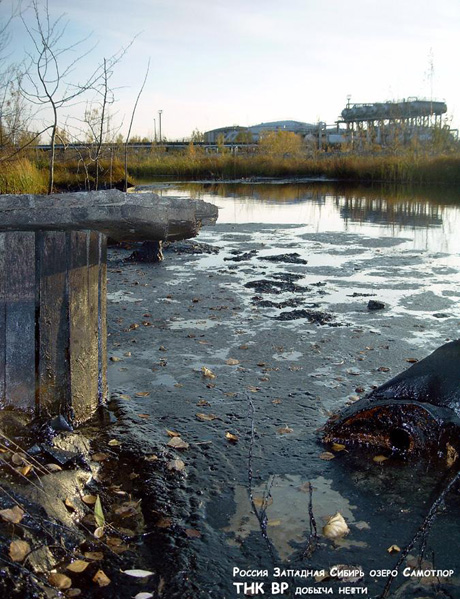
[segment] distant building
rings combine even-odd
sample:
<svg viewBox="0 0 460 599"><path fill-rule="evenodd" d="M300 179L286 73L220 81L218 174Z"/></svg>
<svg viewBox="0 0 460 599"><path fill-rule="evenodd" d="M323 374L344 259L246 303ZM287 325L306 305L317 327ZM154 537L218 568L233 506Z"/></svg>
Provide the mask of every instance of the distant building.
<svg viewBox="0 0 460 599"><path fill-rule="evenodd" d="M204 137L206 143L216 143L221 139L226 143L235 143L242 141L257 143L260 137L264 132L273 131L284 131L296 133L304 137L309 134L317 130L317 125L291 120L284 120L258 124L247 128L236 126L224 127L205 132Z"/></svg>

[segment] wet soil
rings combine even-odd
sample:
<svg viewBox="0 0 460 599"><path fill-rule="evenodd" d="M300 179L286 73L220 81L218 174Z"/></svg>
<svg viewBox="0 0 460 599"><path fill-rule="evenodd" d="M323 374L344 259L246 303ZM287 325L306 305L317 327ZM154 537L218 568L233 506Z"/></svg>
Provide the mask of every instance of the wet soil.
<svg viewBox="0 0 460 599"><path fill-rule="evenodd" d="M444 467L429 461L405 462L396 458L374 462L375 453L332 451L334 459L325 461L319 430L331 413L348 402L356 400L458 334L460 321L458 256L412 249L407 240L342 233L313 233L306 227L283 225L220 225L202 231L197 241L219 249L219 253L166 252L162 264L125 263L129 250L110 250L108 303L110 408L117 419L107 434L122 441L124 451L136 456L137 492L142 496L143 514L154 534L161 527L161 551L147 535L144 546L150 549L151 569L162 574L162 597L227 598L237 597L234 583L261 581L271 585L273 567L296 569L326 569L336 564L362 566L369 596L378 597L387 578L370 575L371 570L393 568L397 558L386 551L393 543L403 548L412 538L443 483ZM429 534L427 555L439 568L457 568L460 533L458 496L453 493ZM345 517L351 533L336 543L320 534L327 518L338 511ZM267 578L233 578L233 568L270 570ZM297 586L319 586L312 577L300 580L286 579L290 586L283 596L293 597ZM319 535L313 551L308 551L311 518L310 499ZM407 586L414 581L399 575L393 586L417 598ZM259 513L265 506L267 519L255 517L248 497L251 490ZM383 310L368 310L369 295L386 305ZM351 584L329 580L320 585L335 589ZM435 597L433 585L425 580L424 597ZM141 588L159 595L158 580ZM277 257L294 253L300 258L294 264ZM445 589L458 582L458 572Z"/></svg>

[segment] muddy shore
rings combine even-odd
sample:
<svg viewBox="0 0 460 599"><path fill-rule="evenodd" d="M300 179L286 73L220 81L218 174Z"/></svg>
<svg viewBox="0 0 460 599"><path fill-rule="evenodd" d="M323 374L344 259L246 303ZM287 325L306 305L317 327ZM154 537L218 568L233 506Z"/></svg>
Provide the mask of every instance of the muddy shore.
<svg viewBox="0 0 460 599"><path fill-rule="evenodd" d="M410 237L370 236L344 232L316 233L311 226L259 224L221 225L203 229L196 240L171 244L159 265L126 261L134 248L109 250L108 276L109 378L111 397L107 410L74 435L65 432L54 442L64 450L63 472L47 475L46 491L62 503L54 516L65 526L51 527L32 503L24 506L30 511L24 523L6 532L5 543L17 536L37 542L42 524L45 534L43 571L34 575L44 582L38 589L30 576L31 563L5 565L0 582L10 595L31 598L70 596L122 599L146 592L145 597L230 599L237 596L235 583L286 581L285 597L294 597L296 588L326 588L336 595L341 588L367 588L367 597L380 597L388 576L376 576L374 571L394 568L398 556L387 551L393 544L403 548L411 541L443 483L446 465L423 460L407 462L396 458L374 461L376 451L336 451L322 444L320 430L331 413L370 391L450 339L457 339L460 325L459 256L414 248ZM455 570L460 543L459 494L452 494L428 535L424 564ZM392 588L394 597L449 597L458 592L459 574L444 580L398 576ZM364 571L362 580L274 578L274 568L326 572L337 563ZM56 592L46 581L50 568L65 572L70 560L100 554L82 573L71 573L71 589ZM344 539L333 542L321 533L328 516L341 512L351 532ZM89 494L100 497L106 519L104 537L94 539L94 506L81 500ZM240 571L267 570L265 578L241 577ZM123 571L142 568L150 575L132 579ZM105 587L97 579L100 568L110 581ZM415 546L407 563L417 563L418 550ZM53 459L45 442L40 451ZM33 439L23 439L25 447L33 446ZM310 536L315 523L318 537ZM67 457L79 454L79 463ZM73 508L64 503L71 496ZM63 544L58 552L52 542Z"/></svg>
<svg viewBox="0 0 460 599"><path fill-rule="evenodd" d="M332 411L362 396L458 334L460 323L458 265L446 254L411 249L410 239L359 236L345 233L316 234L306 227L283 225L221 225L203 230L196 242L187 243L165 252L165 262L156 265L126 264L127 250L112 250L109 267L109 380L112 393L111 409L118 419L110 432L137 456L158 457L160 473L143 477L144 508L153 510L152 525L158 524L176 551L160 556L167 587L166 597L235 597L233 568L309 567L326 569L337 563L361 566L366 573L364 583L373 597L380 593L386 580L369 577L370 570L392 568L396 558L386 551L394 543L404 547L420 524L439 481L434 468L425 463L411 464L391 459L380 465L373 461L374 454L337 454L334 460L324 461L318 431ZM341 511L352 531L344 542L335 544L321 537L310 558L304 556L309 531L308 482L312 488L313 511L320 531L328 515ZM453 556L441 539L446 528L458 547L460 528L444 516L430 539L439 565L453 567ZM254 471L251 485L258 506L268 496L268 526L262 531L248 501L248 470ZM170 448L173 433L188 445L181 449ZM410 581L400 578L396 583L410 597ZM369 310L370 299L385 304L382 310ZM330 586L336 590L341 582L331 581ZM181 568L173 563L181 556Z"/></svg>

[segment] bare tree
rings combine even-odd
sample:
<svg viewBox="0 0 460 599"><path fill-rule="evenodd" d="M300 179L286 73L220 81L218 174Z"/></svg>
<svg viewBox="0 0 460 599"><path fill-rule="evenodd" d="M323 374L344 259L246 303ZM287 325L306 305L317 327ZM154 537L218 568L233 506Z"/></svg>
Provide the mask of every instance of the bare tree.
<svg viewBox="0 0 460 599"><path fill-rule="evenodd" d="M47 0L40 4L38 0L32 0L31 6L33 13L33 26L28 23L24 14L21 15L22 21L32 43L33 49L28 55L28 63L24 75L21 89L25 98L40 109L48 109L51 114L47 128L50 132L50 148L48 193L52 193L54 184L55 146L61 108L65 106L70 107L81 101L88 92L98 90L105 97L101 125L103 129L108 93L107 81L110 72L132 43L98 65L80 82L74 82L76 68L79 62L94 50L94 46L82 52L85 43L89 40L89 36L70 44L66 40L66 27L62 15L55 20L51 19ZM98 158L101 151L99 146Z"/></svg>
<svg viewBox="0 0 460 599"><path fill-rule="evenodd" d="M130 122L124 146L124 172L125 170L124 190L126 193L127 189L128 165L127 153L128 155L128 146L133 123L138 103L141 96L147 80L149 72L150 66L150 58L147 65L146 71L143 82L136 98L136 99L131 116Z"/></svg>

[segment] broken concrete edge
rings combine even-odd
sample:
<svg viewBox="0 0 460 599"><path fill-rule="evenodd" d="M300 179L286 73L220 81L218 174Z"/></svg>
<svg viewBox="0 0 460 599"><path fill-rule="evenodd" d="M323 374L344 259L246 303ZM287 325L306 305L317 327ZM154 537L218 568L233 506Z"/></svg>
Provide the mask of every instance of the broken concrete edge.
<svg viewBox="0 0 460 599"><path fill-rule="evenodd" d="M153 193L126 193L116 190L81 192L48 195L0 195L0 231L75 230L91 230L99 232L117 241L157 241L186 239L197 235L201 226L214 224L218 217L218 208L214 205L203 201L172 197L161 197Z"/></svg>

